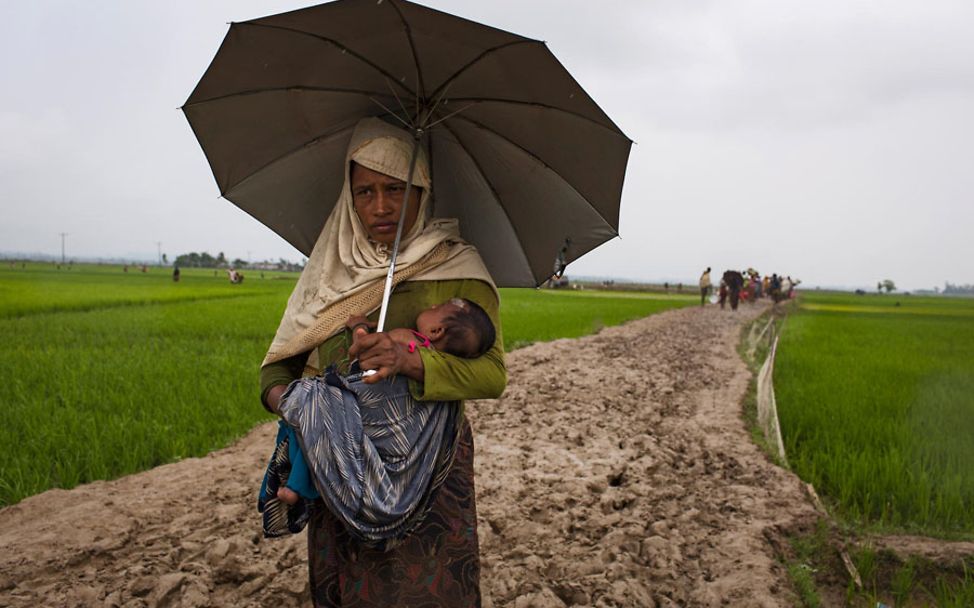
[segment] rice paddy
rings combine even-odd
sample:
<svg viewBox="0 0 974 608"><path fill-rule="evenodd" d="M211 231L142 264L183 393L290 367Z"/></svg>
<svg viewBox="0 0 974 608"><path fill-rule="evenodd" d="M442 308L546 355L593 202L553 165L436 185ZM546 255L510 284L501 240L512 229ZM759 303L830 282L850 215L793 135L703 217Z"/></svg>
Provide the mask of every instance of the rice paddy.
<svg viewBox="0 0 974 608"><path fill-rule="evenodd" d="M876 529L893 529L967 539L974 535L974 300L900 295L860 296L812 293L804 296L799 311L788 318L779 344L774 381L783 435L791 467L830 501L838 514L849 522Z"/></svg>
<svg viewBox="0 0 974 608"><path fill-rule="evenodd" d="M67 488L95 480L113 478L226 446L260 422L272 419L258 403L258 366L273 335L297 275L246 270L244 284L230 285L223 271L184 269L179 283L173 283L168 269L104 266L57 267L51 264L0 266L0 399L6 414L0 432L0 505L15 503L25 497L53 487ZM694 302L694 298L632 293L562 292L502 289L502 325L508 350L531 342L583 335L603 327Z"/></svg>

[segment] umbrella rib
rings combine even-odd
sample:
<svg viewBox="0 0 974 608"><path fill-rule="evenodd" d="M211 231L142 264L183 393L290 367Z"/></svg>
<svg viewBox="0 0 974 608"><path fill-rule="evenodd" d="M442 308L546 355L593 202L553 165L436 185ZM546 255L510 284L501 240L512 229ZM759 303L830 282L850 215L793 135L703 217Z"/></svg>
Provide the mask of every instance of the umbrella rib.
<svg viewBox="0 0 974 608"><path fill-rule="evenodd" d="M477 121L465 116L457 115L454 120L461 120L469 123L480 129L484 130L494 135L520 150L526 155L536 160L541 166L559 176L562 175L549 165L542 159L527 149L491 128ZM618 233L617 227L607 220L598 208L590 202L588 198L578 191L573 184L566 179L561 179L595 212L604 223L612 229L617 237ZM459 139L454 131L450 129L452 134Z"/></svg>
<svg viewBox="0 0 974 608"><path fill-rule="evenodd" d="M409 119L409 113L399 96L391 85L388 79L386 79L387 85L398 103L404 114L407 120L399 120L405 124L408 130L412 131L413 125L408 123ZM394 115L398 118L398 115ZM413 122L415 123L415 119Z"/></svg>
<svg viewBox="0 0 974 608"><path fill-rule="evenodd" d="M411 130L412 126L405 120L376 98L370 97L373 102L384 110L390 115L396 118L407 130ZM408 112L403 105L397 95L396 97L397 101L399 101L400 106L407 115L408 120Z"/></svg>
<svg viewBox="0 0 974 608"><path fill-rule="evenodd" d="M181 109L216 101L245 96L287 91L306 92L330 92L343 93L366 96L371 99L375 96L387 96L387 93L366 90L334 87L318 87L299 85L287 85L287 86L264 88L241 91L219 96L186 103Z"/></svg>
<svg viewBox="0 0 974 608"><path fill-rule="evenodd" d="M531 270L531 266L528 261L528 257L524 249L521 238L516 224L512 219L504 205L500 202L502 199L487 176L483 168L476 158L471 154L467 153L467 156L489 189L493 196L495 201L502 211L504 215L515 234L517 243L526 266ZM465 152L467 148L459 134L448 125L448 124L444 123L440 127L447 129L460 145ZM536 286L541 284L536 282ZM532 280L534 278L532 271Z"/></svg>
<svg viewBox="0 0 974 608"><path fill-rule="evenodd" d="M406 36L411 52L416 71L418 87L418 99L425 99L425 84L419 60L418 54L412 34L411 27L397 3L390 0L390 4L396 12L405 29ZM416 124L421 124L418 120ZM417 103L417 111L419 106Z"/></svg>
<svg viewBox="0 0 974 608"><path fill-rule="evenodd" d="M338 41L334 39L316 34L293 28L254 22L238 22L237 25L246 25L277 30L307 36L312 38L332 45L351 55L383 75L390 79L408 93L415 95L414 91L397 79L390 73L364 56Z"/></svg>
<svg viewBox="0 0 974 608"><path fill-rule="evenodd" d="M452 102L471 102L471 106L477 103L492 103L516 105L534 107L566 114L594 124L613 133L621 136L631 143L633 142L613 124L609 126L583 114L555 106L538 102L523 101L514 99L482 97L457 97L449 99Z"/></svg>
<svg viewBox="0 0 974 608"><path fill-rule="evenodd" d="M522 39L507 42L485 50L451 75L431 93L430 97L434 97L443 89L449 85L477 63L493 53L514 45L523 44L539 44L544 46L544 42L530 39Z"/></svg>

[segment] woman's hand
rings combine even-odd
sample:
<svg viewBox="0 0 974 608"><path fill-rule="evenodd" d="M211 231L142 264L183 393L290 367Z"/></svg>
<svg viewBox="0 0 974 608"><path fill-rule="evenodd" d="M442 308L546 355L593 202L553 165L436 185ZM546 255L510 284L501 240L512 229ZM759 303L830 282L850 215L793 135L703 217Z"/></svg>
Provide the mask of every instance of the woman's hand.
<svg viewBox="0 0 974 608"><path fill-rule="evenodd" d="M387 333L379 333L369 334L365 328L360 326L353 331L353 342L349 350L349 356L353 359L358 359L360 367L364 370L376 370L375 374L363 378L363 383L372 384L395 375L401 374L418 381L423 382L425 375L422 360L418 352L410 353L405 345L397 343Z"/></svg>

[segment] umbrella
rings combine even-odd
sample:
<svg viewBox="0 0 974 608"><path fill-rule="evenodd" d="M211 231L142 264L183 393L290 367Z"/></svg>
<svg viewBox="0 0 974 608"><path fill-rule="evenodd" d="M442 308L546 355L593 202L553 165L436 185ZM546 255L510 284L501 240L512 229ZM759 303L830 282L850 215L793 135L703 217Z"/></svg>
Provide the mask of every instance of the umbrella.
<svg viewBox="0 0 974 608"><path fill-rule="evenodd" d="M427 151L434 182L433 216L459 218L462 236L477 247L498 286L538 286L550 276L556 255L563 266L618 234L619 202L631 143L540 41L533 40L401 0L340 0L308 8L232 24L219 50L182 109L206 155L222 195L266 225L308 256L343 183L344 154L356 122L371 115L408 128Z"/></svg>

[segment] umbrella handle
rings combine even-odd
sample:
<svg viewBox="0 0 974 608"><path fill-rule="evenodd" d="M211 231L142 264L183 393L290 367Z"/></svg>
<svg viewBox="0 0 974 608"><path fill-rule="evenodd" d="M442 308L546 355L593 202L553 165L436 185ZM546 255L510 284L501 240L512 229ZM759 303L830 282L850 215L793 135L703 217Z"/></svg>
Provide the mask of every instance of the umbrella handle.
<svg viewBox="0 0 974 608"><path fill-rule="evenodd" d="M393 286L392 284L404 222L411 192L420 141L423 132L422 129L417 129L414 135L414 142L404 195L404 200L400 212L396 234L390 259L390 263L386 278L379 318L376 332L383 332L389 300Z"/></svg>

